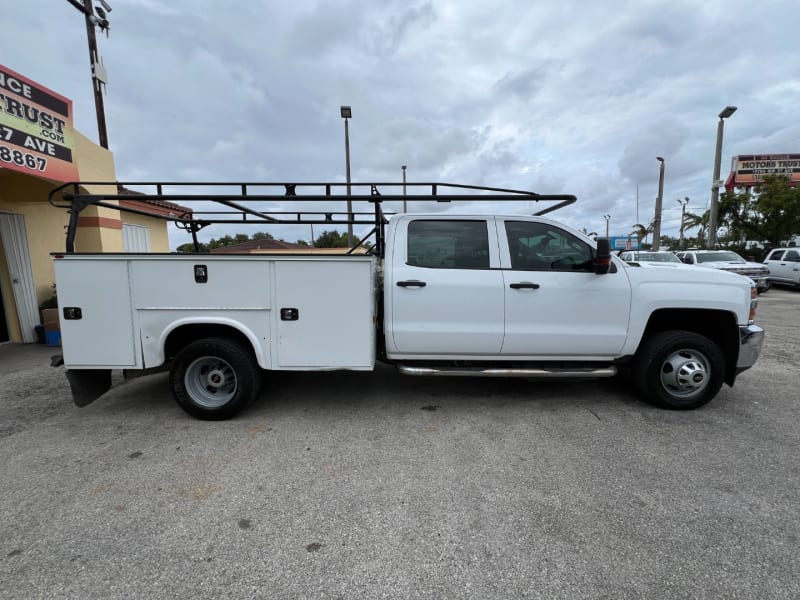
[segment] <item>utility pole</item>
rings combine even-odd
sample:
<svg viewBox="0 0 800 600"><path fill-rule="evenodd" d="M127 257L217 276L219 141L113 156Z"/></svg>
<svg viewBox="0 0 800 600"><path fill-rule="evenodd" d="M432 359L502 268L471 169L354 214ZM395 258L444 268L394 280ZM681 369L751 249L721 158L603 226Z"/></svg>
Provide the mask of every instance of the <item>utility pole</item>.
<svg viewBox="0 0 800 600"><path fill-rule="evenodd" d="M103 92L103 85L107 84L107 73L100 59L96 41L95 26L108 33L110 26L106 13L112 10L108 3L103 0L98 0L104 8L93 8L92 0L83 0L82 4L77 0L68 0L74 7L84 14L87 34L94 98L97 118L99 145L108 150L108 139L104 107Z"/></svg>
<svg viewBox="0 0 800 600"><path fill-rule="evenodd" d="M679 249L683 249L684 245L685 209L689 201L689 197L685 197L685 200L677 199L677 201L681 206L682 210L681 215L680 229L679 242Z"/></svg>
<svg viewBox="0 0 800 600"><path fill-rule="evenodd" d="M660 247L661 225L661 219L663 196L664 173L665 165L664 157L656 157L660 163L658 195L656 201L653 235L653 250L658 251Z"/></svg>
<svg viewBox="0 0 800 600"><path fill-rule="evenodd" d="M608 238L609 236L609 223L611 218L611 214L603 214L604 218L606 222L606 226L605 237Z"/></svg>

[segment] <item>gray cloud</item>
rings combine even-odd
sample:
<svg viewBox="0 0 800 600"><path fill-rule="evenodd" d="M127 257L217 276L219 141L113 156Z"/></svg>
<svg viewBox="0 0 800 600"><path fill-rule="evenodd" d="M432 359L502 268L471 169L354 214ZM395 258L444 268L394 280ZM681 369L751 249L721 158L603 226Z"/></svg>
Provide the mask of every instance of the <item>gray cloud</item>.
<svg viewBox="0 0 800 600"><path fill-rule="evenodd" d="M106 102L110 140L120 179L344 180L343 124L337 110L342 103L354 106L350 129L354 179L399 181L402 163L413 181L438 180L578 194L579 202L555 216L578 228L604 228L603 214L612 213L612 227L629 228L636 220L636 190L639 186L639 221L652 213L658 178L657 155L666 157L664 229L677 231L675 198L691 197L690 209L703 210L709 194L717 115L726 104L740 109L726 124L723 169L734 153L800 152L800 128L793 112L800 99L800 78L792 67L796 61L795 5L783 0L755 4L744 0L658 3L580 3L570 0L555 4L422 1L295 3L130 0L113 3L111 38L98 37L110 80ZM69 3L55 1L44 11L34 3L17 3L4 11L4 64L74 100L77 128L90 137L97 135L82 18ZM230 231L206 231L204 235L216 237Z"/></svg>

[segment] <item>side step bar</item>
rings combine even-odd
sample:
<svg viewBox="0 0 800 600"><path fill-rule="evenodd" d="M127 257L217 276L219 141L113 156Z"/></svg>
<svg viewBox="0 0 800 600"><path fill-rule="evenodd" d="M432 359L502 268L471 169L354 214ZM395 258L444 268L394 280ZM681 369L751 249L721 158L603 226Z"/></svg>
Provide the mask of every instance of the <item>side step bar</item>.
<svg viewBox="0 0 800 600"><path fill-rule="evenodd" d="M496 368L474 367L454 367L450 368L420 367L409 366L400 364L397 368L402 374L418 376L460 376L483 377L513 377L543 379L554 379L563 378L567 379L598 378L612 377L617 374L617 368L613 366L601 368L590 367L584 368Z"/></svg>

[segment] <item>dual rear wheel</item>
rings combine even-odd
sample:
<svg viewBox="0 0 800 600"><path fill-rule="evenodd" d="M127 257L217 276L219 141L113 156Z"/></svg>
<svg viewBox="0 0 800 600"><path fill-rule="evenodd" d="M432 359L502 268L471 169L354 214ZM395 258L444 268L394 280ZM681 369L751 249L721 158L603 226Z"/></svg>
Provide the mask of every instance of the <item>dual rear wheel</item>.
<svg viewBox="0 0 800 600"><path fill-rule="evenodd" d="M255 360L250 349L233 340L224 338L207 338L190 343L176 356L170 374L170 384L175 398L180 406L193 417L205 420L223 420L234 416L255 398L260 390L262 373Z"/></svg>

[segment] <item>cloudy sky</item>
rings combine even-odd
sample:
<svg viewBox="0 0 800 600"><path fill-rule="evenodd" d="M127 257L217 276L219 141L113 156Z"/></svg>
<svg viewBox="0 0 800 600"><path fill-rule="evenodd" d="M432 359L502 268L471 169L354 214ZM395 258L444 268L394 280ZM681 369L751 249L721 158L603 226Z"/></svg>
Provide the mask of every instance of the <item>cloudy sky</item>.
<svg viewBox="0 0 800 600"><path fill-rule="evenodd" d="M604 214L611 214L610 234L626 235L635 223L652 221L658 185L659 155L666 160L662 233L677 235L681 198L690 197L688 211L703 212L709 203L718 113L728 104L739 108L726 122L722 164L723 179L735 154L800 152L800 74L797 37L800 13L796 2L764 0L550 2L462 0L345 0L329 1L111 0L111 36L98 35L100 50L110 78L106 100L108 131L119 180L345 181L344 130L338 107L351 104L350 143L353 182L401 181L401 165L408 165L408 180L463 183L578 195L578 202L552 215L575 227L605 233ZM75 126L91 139L98 139L82 15L66 0L28 0L4 5L1 63L74 100ZM290 241L311 236L306 230L266 230ZM233 231L209 228L201 237L216 237ZM187 241L176 234L173 245Z"/></svg>

